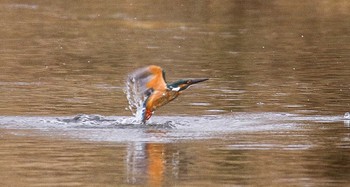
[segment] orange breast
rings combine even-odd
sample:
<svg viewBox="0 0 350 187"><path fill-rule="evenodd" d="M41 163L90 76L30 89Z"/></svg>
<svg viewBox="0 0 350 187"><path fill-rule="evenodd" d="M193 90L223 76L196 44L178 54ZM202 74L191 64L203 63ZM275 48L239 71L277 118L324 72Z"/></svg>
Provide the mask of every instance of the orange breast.
<svg viewBox="0 0 350 187"><path fill-rule="evenodd" d="M175 99L179 94L179 92L172 91L168 90L164 91L154 91L150 97L149 98L146 106L147 110L149 110L153 111L157 109L157 108L162 106Z"/></svg>

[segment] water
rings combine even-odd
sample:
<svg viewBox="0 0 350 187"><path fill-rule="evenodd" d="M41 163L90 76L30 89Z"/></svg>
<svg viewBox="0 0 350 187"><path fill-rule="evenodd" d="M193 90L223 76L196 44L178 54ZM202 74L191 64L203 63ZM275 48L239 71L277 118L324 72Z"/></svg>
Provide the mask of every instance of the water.
<svg viewBox="0 0 350 187"><path fill-rule="evenodd" d="M0 2L0 170L0 186L225 186L348 186L350 182L350 128L347 112L350 112L350 70L349 21L350 3L346 1L229 1L225 2L207 1L171 1L162 3L151 1L106 1L97 3L93 1L48 1L14 2L5 0ZM125 80L131 71L154 63L165 69L167 80L171 82L183 78L211 78L188 89L174 101L156 111L147 126L139 124L132 116L125 93Z"/></svg>

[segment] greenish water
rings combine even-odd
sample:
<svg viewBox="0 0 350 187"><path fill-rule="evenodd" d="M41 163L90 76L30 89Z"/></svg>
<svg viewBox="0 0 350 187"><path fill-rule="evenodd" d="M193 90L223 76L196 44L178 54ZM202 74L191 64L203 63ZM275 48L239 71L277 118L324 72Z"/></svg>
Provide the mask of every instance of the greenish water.
<svg viewBox="0 0 350 187"><path fill-rule="evenodd" d="M350 5L349 1L178 1L57 1L12 1L0 0L0 166L0 186L222 186L346 186L350 184L350 133L349 120L343 115L350 110L350 52L349 23ZM148 126L135 125L124 93L126 76L135 69L152 64L165 68L168 82L183 78L196 78L209 77L209 81L193 86L171 103L157 110Z"/></svg>

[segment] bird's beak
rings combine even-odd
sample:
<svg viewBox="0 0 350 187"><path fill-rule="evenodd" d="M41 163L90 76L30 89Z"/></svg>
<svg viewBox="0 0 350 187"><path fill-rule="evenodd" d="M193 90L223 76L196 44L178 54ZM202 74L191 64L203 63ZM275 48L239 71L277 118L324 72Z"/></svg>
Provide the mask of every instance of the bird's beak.
<svg viewBox="0 0 350 187"><path fill-rule="evenodd" d="M189 85L190 85L202 82L208 80L208 78L203 78L201 79L191 79Z"/></svg>

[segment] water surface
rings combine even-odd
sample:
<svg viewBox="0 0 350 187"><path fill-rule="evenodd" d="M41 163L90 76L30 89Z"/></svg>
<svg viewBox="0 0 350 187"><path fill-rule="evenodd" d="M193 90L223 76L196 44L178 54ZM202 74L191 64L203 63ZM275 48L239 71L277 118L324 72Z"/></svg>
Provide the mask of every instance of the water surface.
<svg viewBox="0 0 350 187"><path fill-rule="evenodd" d="M235 186L345 186L350 184L350 136L349 121L343 114L350 111L350 53L349 23L350 4L347 0L333 1L322 0L300 1L170 1L160 3L156 1L105 1L97 3L93 1L14 1L0 0L0 166L1 186L172 186ZM196 85L185 91L178 99L158 110L147 127L137 124L132 117L124 91L126 76L134 70L154 63L164 68L169 82L184 78L196 78L209 77L209 81Z"/></svg>

